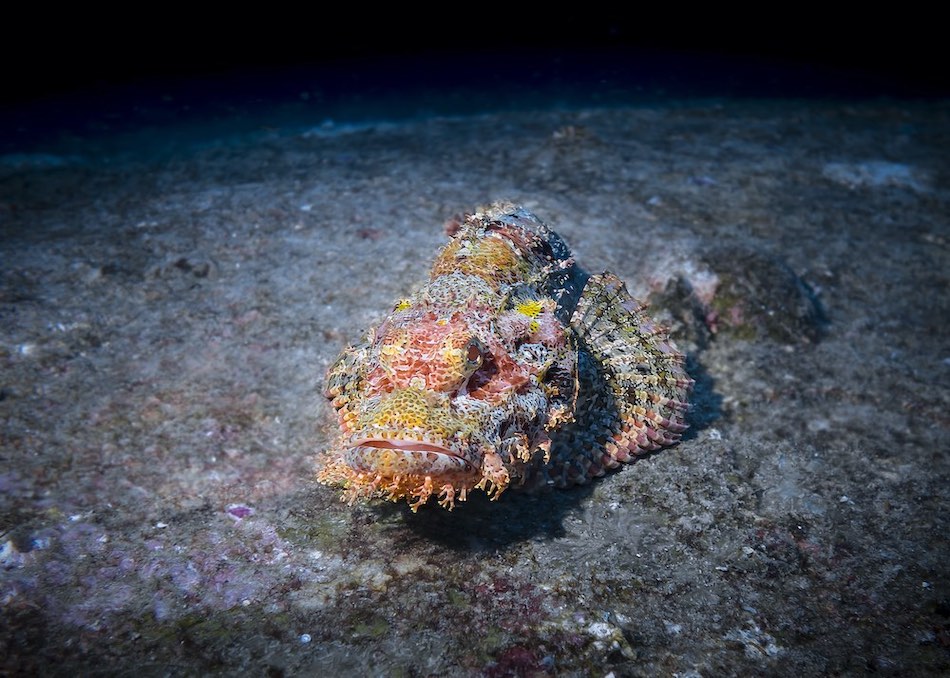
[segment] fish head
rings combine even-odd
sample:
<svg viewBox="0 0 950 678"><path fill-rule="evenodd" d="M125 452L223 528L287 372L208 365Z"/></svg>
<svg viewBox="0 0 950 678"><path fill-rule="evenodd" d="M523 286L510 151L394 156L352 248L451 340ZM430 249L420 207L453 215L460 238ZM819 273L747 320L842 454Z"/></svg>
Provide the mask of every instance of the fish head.
<svg viewBox="0 0 950 678"><path fill-rule="evenodd" d="M554 316L555 303L548 299L502 299L491 303L475 294L462 304L429 298L398 302L391 316L369 334L366 342L348 349L329 370L327 393L337 410L341 436L321 472L321 481L343 486L345 496L351 500L376 497L398 500L406 497L414 511L434 494L449 509L475 487L486 491L493 498L523 475L526 465L540 463L550 444L546 431L569 418L574 396L576 351L569 335ZM441 294L438 289L428 288L429 296Z"/></svg>

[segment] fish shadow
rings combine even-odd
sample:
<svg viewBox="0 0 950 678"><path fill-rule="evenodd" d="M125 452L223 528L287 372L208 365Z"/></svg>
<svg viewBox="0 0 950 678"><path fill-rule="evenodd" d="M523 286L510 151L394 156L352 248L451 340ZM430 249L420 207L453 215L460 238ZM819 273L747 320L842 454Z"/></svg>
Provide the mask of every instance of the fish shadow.
<svg viewBox="0 0 950 678"><path fill-rule="evenodd" d="M723 396L715 390L715 380L709 373L693 356L688 356L686 368L694 383L689 399L690 405L686 418L689 427L682 436L681 441L688 441L697 438L699 433L710 426L722 417Z"/></svg>
<svg viewBox="0 0 950 678"><path fill-rule="evenodd" d="M495 552L514 544L536 539L550 539L564 536L566 532L563 526L564 519L591 496L600 477L584 485L565 489L549 489L531 492L507 491L496 501L492 501L482 492L473 492L465 502L457 503L453 511L442 510L433 505L427 506L414 513L404 504L392 504L378 507L390 520L394 518L415 536L441 545L451 550L468 553Z"/></svg>

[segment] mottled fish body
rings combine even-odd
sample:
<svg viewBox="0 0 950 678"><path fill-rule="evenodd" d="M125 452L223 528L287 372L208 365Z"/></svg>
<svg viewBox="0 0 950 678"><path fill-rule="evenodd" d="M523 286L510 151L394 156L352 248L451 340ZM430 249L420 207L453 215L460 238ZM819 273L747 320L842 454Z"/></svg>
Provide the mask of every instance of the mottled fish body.
<svg viewBox="0 0 950 678"><path fill-rule="evenodd" d="M437 255L428 278L410 298L397 301L390 315L362 341L345 349L328 371L326 393L338 413L340 439L321 459L319 481L343 488L343 497L351 502L370 498L407 499L413 511L436 495L439 504L450 509L473 489L485 490L493 500L509 487L568 486L585 482L644 453L677 442L684 429L688 394L693 382L684 371L684 358L614 274L587 275L574 261L564 241L526 209L507 203L495 203L449 225L450 240Z"/></svg>

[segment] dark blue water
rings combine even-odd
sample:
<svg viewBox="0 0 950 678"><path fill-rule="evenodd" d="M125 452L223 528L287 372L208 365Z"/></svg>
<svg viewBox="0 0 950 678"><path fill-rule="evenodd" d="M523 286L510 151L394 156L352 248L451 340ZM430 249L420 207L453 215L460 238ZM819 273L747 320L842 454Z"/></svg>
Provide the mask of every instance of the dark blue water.
<svg viewBox="0 0 950 678"><path fill-rule="evenodd" d="M168 150L262 130L289 130L320 125L402 120L435 115L463 115L514 110L616 106L715 98L817 98L821 99L934 98L950 96L950 85L927 48L897 54L876 49L875 45L835 43L808 47L794 42L769 45L767 40L733 47L677 48L638 44L600 28L583 32L574 44L553 46L554 40L519 45L513 40L446 46L399 48L394 40L372 47L365 41L350 49L330 47L312 52L241 54L211 58L206 55L121 53L106 57L77 56L36 71L24 71L7 83L0 111L0 153L101 153Z"/></svg>

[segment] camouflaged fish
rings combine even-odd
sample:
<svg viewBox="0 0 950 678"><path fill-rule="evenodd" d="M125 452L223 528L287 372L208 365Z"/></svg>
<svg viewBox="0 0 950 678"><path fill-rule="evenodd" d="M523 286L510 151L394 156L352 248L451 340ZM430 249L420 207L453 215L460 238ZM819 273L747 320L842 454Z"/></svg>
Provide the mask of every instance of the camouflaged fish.
<svg viewBox="0 0 950 678"><path fill-rule="evenodd" d="M336 447L323 455L319 482L343 487L343 499L406 499L414 512L433 496L449 510L477 487L495 499L507 488L578 485L643 453L677 442L685 428L686 397L693 383L684 370L684 358L613 274L589 275L577 266L563 240L531 213L516 205L496 203L449 225L450 242L439 252L428 278L411 298L397 301L391 314L361 342L346 348L328 371L326 394L337 411L341 435Z"/></svg>

